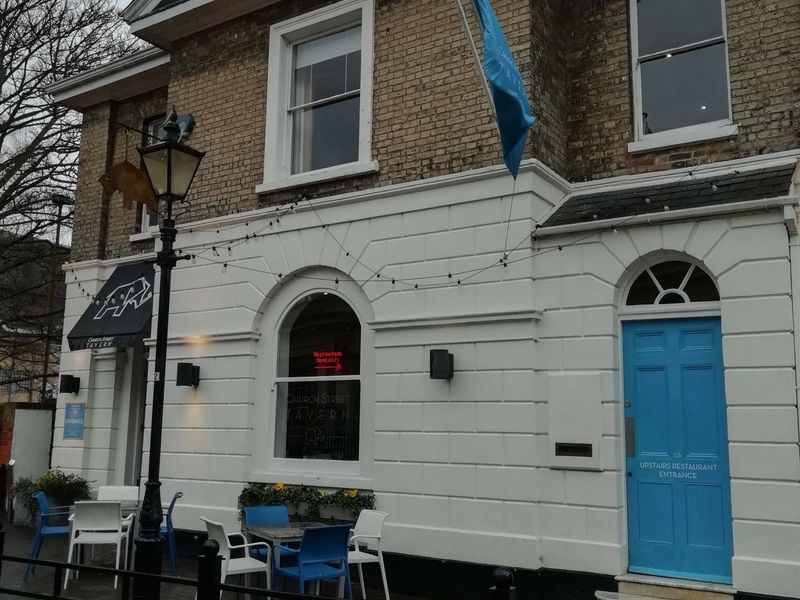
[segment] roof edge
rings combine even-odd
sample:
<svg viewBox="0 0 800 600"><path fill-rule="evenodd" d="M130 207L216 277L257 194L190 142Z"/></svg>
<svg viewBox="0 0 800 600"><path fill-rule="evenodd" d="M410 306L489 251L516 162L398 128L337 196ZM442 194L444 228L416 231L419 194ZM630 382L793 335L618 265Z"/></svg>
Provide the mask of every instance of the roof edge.
<svg viewBox="0 0 800 600"><path fill-rule="evenodd" d="M163 86L168 75L168 66L170 62L170 54L160 48L152 47L46 86L45 91L50 94L55 102L77 110L81 110L104 99L130 97ZM152 76L142 77L143 74L153 74L161 72L162 78Z"/></svg>
<svg viewBox="0 0 800 600"><path fill-rule="evenodd" d="M125 8L120 11L120 15L127 24L141 16L152 8L150 5L155 5L157 0L131 0Z"/></svg>
<svg viewBox="0 0 800 600"><path fill-rule="evenodd" d="M780 208L787 206L800 206L800 198L795 195L786 195L777 197L689 208L672 210L665 212L655 212L591 221L584 221L560 225L539 227L532 235L536 238L552 237L570 234L646 224L684 220L688 218L711 217L722 215Z"/></svg>
<svg viewBox="0 0 800 600"><path fill-rule="evenodd" d="M155 62L165 57L169 60L169 53L157 47L152 47L110 62L103 65L56 82L45 87L45 91L53 96L66 94L72 89L124 71L151 61Z"/></svg>
<svg viewBox="0 0 800 600"><path fill-rule="evenodd" d="M711 162L690 167L684 167L677 169L667 169L605 178L580 182L572 182L569 199L579 196L624 190L630 190L640 187L673 183L685 178L688 174L700 178L717 176L729 173L733 170L751 170L791 164L800 159L800 147L796 149L723 161Z"/></svg>

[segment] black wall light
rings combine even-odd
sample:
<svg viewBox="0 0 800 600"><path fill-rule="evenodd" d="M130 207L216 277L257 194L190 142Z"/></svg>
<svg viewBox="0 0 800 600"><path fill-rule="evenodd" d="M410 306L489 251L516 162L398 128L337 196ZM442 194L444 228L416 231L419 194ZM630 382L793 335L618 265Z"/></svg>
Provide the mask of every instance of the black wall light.
<svg viewBox="0 0 800 600"><path fill-rule="evenodd" d="M191 387L197 387L199 384L199 379L200 367L191 363L186 363L182 362L177 364L176 386Z"/></svg>
<svg viewBox="0 0 800 600"><path fill-rule="evenodd" d="M76 376L70 375L61 375L59 389L61 393L67 393L78 394L80 387L80 378Z"/></svg>
<svg viewBox="0 0 800 600"><path fill-rule="evenodd" d="M430 352L430 379L452 379L454 374L454 355L443 349L432 349Z"/></svg>

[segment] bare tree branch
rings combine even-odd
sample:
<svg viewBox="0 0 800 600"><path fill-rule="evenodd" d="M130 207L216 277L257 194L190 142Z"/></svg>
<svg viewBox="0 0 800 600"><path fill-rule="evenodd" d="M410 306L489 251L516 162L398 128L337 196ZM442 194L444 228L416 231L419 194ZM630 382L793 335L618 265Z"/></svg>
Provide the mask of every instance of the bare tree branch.
<svg viewBox="0 0 800 600"><path fill-rule="evenodd" d="M46 378L58 363L64 293L63 274L59 266L69 257L67 251L54 241L56 229L64 231L71 228L73 210L65 200L74 196L80 137L80 115L54 103L44 89L51 84L116 59L134 50L141 43L129 36L112 0L0 0L0 382L29 385L32 397L37 398Z"/></svg>

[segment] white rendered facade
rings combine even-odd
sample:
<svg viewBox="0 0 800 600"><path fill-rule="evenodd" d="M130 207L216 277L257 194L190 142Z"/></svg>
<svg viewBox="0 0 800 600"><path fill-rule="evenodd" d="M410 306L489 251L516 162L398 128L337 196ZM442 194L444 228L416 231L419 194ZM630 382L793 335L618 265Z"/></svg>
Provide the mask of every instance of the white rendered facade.
<svg viewBox="0 0 800 600"><path fill-rule="evenodd" d="M527 161L516 184L500 167L316 200L316 213L301 204L266 234L244 243L231 243L255 231L266 230L274 208L194 223L180 228L176 247L189 254L232 245L231 255L218 258L207 251L195 263L181 262L173 274L161 472L163 497L185 493L175 515L176 527L200 530L202 515L237 528L237 498L246 481L374 489L378 508L389 513L384 548L390 552L477 563L491 562L533 570L545 568L617 575L628 570L620 334L626 288L645 265L665 258L683 258L703 266L717 283L721 302L703 310L722 319L733 518L733 589L755 593L794 597L800 577L800 468L796 323L800 309L793 299L800 283L800 254L795 224L796 198L788 197L735 213L725 207L632 220L612 231L609 226L536 229L576 188L536 161ZM342 466L332 461L309 461L303 470L273 457L277 332L284 314L305 294L320 291L337 294L349 303L361 321L362 382L359 461ZM52 465L81 471L99 484L123 482L130 474L131 414L131 351L65 351L61 370L82 377L78 397L59 396ZM65 331L69 331L87 306L74 278L88 291L97 291L119 261L69 264ZM493 267L463 282L416 290L386 278L408 281L489 266L521 240L507 267ZM575 430L597 449L590 459L555 457L551 447L563 428ZM87 402L86 434L84 441L63 441L64 402ZM449 382L428 378L428 350L446 347L455 357L455 377ZM198 389L174 386L175 364L181 360L201 365ZM619 189L659 180L657 175L603 181L594 185ZM714 165L716 170L756 168L758 161ZM363 265L382 271L385 277L358 284L372 275ZM792 163L796 153L759 159ZM319 221L361 262L348 257ZM675 181L684 171L661 176ZM506 230L513 188L513 213Z"/></svg>

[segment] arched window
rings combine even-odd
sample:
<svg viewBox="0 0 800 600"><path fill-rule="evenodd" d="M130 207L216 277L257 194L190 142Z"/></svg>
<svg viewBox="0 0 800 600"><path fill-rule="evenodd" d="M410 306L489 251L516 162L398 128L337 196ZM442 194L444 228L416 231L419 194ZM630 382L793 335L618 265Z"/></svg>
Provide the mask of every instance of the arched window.
<svg viewBox="0 0 800 600"><path fill-rule="evenodd" d="M636 279L631 286L626 299L626 305L630 306L641 305L653 305L684 304L700 302L714 302L719 301L719 293L713 280L703 269L688 262L674 260L660 263L645 269Z"/></svg>
<svg viewBox="0 0 800 600"><path fill-rule="evenodd" d="M276 385L277 397L276 428L274 456L280 458L355 461L359 460L359 436L361 377L360 359L361 327L357 316L348 303L333 293L317 293L305 297L292 308L280 328Z"/></svg>

